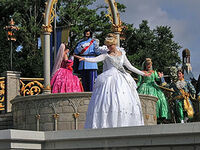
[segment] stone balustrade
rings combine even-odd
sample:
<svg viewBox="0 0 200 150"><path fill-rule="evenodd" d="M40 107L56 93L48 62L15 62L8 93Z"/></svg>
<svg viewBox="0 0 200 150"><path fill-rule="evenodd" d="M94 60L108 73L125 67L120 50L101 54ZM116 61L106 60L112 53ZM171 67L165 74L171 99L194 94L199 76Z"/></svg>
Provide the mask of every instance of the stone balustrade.
<svg viewBox="0 0 200 150"><path fill-rule="evenodd" d="M23 96L18 96L11 101L12 105L13 121L13 129L21 129L39 131L67 130L83 129L86 117L86 114L90 98L91 98L91 92L84 92L82 93L69 93L47 94L43 94L31 96L21 97ZM153 125L157 124L156 113L156 104L157 98L152 96L140 95L140 98L142 106L144 118L145 125Z"/></svg>

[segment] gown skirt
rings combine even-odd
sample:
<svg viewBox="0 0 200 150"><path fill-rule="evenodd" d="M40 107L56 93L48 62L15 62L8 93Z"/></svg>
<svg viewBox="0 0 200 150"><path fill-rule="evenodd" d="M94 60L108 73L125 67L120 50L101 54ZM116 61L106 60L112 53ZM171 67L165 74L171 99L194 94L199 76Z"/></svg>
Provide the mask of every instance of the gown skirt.
<svg viewBox="0 0 200 150"><path fill-rule="evenodd" d="M136 84L134 80L130 74L121 72L117 69L113 67L99 75L96 80L95 83L91 99L88 108L85 125L85 128L109 128L118 127L133 126L137 126L144 125L142 110L140 100L136 88Z"/></svg>
<svg viewBox="0 0 200 150"><path fill-rule="evenodd" d="M72 69L66 68L60 68L55 74L52 78L51 81L52 93L63 93L78 92L82 92L84 91L81 83L79 79L76 75L73 75Z"/></svg>
<svg viewBox="0 0 200 150"><path fill-rule="evenodd" d="M156 83L155 81L157 77L158 78L157 72L153 72L155 73L152 73L150 77L143 77L143 82L139 85L138 86L138 93L141 94L154 96L158 98L158 100L156 104L156 110L157 118L161 118L170 119L170 113L168 103L166 98L164 94L160 88ZM140 75L139 80L141 79L141 76Z"/></svg>

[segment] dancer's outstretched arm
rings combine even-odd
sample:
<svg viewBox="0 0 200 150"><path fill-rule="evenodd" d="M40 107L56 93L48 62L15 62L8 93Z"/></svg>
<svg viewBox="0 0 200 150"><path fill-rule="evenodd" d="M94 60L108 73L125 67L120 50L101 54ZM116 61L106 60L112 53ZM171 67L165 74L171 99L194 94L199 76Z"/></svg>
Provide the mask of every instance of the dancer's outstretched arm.
<svg viewBox="0 0 200 150"><path fill-rule="evenodd" d="M106 60L105 59L107 55L108 54L102 54L96 57L91 58L87 58L75 55L73 56L79 59L79 61L85 61L94 63L104 61L102 60Z"/></svg>
<svg viewBox="0 0 200 150"><path fill-rule="evenodd" d="M127 58L125 54L124 64L129 70L139 75L146 76L150 76L150 74L146 73L143 72L131 65L131 64Z"/></svg>

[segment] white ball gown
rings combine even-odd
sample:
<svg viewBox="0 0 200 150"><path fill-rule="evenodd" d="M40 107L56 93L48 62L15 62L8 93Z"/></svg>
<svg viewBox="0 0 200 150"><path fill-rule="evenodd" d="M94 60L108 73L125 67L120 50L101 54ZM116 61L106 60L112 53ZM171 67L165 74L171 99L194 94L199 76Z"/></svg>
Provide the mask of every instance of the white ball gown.
<svg viewBox="0 0 200 150"><path fill-rule="evenodd" d="M96 80L86 116L85 128L111 128L116 127L135 126L139 126L144 125L142 110L140 100L136 89L137 87L135 82L131 75L124 70L123 65L133 72L143 76L144 74L143 72L137 69L131 65L126 56L124 50L118 49L122 52L122 56L110 56L107 52L95 58L85 58L85 61L92 62L98 62L103 61L104 65L103 66L103 73L98 76Z"/></svg>

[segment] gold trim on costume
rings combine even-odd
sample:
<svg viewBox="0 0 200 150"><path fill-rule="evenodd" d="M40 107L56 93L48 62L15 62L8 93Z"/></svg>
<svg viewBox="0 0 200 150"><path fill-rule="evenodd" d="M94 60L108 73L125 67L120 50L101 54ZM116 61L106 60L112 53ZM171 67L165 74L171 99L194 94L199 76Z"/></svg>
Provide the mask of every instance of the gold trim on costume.
<svg viewBox="0 0 200 150"><path fill-rule="evenodd" d="M190 97L189 93L186 92L182 89L180 89L180 91L184 99L184 108L187 112L189 118L193 118L194 113L193 108L189 101L189 95Z"/></svg>

